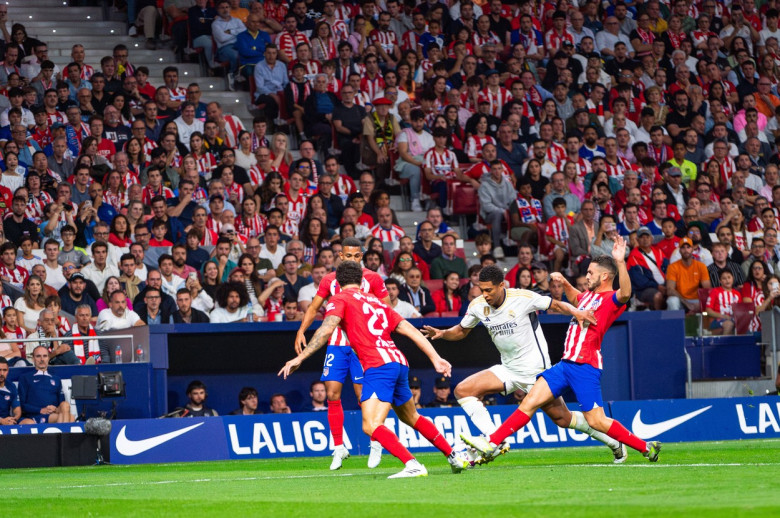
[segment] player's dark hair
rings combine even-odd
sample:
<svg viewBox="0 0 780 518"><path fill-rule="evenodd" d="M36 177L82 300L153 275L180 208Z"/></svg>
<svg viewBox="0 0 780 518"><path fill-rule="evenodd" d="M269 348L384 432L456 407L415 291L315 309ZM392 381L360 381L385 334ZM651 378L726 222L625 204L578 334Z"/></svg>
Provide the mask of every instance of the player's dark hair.
<svg viewBox="0 0 780 518"><path fill-rule="evenodd" d="M604 255L593 259L592 260L591 264L594 264L607 271L609 275L610 279L614 279L618 272L617 265L615 261L612 257Z"/></svg>
<svg viewBox="0 0 780 518"><path fill-rule="evenodd" d="M504 279L504 275L500 267L494 265L490 265L482 268L479 274L479 282L489 282L495 285L499 285L503 283Z"/></svg>
<svg viewBox="0 0 780 518"><path fill-rule="evenodd" d="M8 365L8 362L6 358L1 356L0 357L0 364L3 364Z"/></svg>
<svg viewBox="0 0 780 518"><path fill-rule="evenodd" d="M362 245L359 239L354 237L349 237L342 240L342 248L347 247L353 247L358 248L362 250Z"/></svg>
<svg viewBox="0 0 780 518"><path fill-rule="evenodd" d="M343 287L349 285L360 285L363 277L362 267L358 263L350 261L343 261L338 267L336 271L336 279L339 285Z"/></svg>

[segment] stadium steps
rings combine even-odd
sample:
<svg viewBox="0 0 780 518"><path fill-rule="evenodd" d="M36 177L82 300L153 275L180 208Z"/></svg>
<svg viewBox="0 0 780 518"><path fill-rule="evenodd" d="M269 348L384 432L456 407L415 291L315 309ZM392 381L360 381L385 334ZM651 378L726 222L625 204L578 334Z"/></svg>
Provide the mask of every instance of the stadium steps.
<svg viewBox="0 0 780 518"><path fill-rule="evenodd" d="M252 116L247 108L250 104L249 94L245 92L226 92L224 79L219 77L204 77L198 63L177 63L174 53L168 48L146 50L143 37L132 38L126 35L126 23L117 20L118 13L110 12L110 21L104 21L102 7L69 7L66 0L36 0L33 5L27 4L17 7L11 5L9 9L9 20L23 24L30 36L46 42L49 46L49 58L63 69L70 61L72 44L79 43L85 46L86 62L99 71L100 58L111 55L115 45L121 43L129 47L129 61L136 66L146 66L150 72L150 82L157 87L162 84L162 72L165 67L173 65L179 69L181 86L197 81L203 91L202 102L219 101L226 111L239 117L250 127Z"/></svg>

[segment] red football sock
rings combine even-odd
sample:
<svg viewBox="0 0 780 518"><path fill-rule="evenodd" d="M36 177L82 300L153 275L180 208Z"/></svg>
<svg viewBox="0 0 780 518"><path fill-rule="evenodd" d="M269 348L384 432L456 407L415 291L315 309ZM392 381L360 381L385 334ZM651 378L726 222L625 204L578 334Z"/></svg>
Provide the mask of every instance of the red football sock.
<svg viewBox="0 0 780 518"><path fill-rule="evenodd" d="M642 453L648 452L647 443L636 436L626 429L621 423L614 419L607 433L608 436L627 445L632 448Z"/></svg>
<svg viewBox="0 0 780 518"><path fill-rule="evenodd" d="M409 461L414 459L414 457L400 442L397 436L390 430L383 425L381 425L377 428L376 428L371 436L371 440L378 441L382 446L394 456L400 460L405 464Z"/></svg>
<svg viewBox="0 0 780 518"><path fill-rule="evenodd" d="M327 415L328 421L335 446L341 446L343 443L343 433L344 415L341 400L330 401L328 400Z"/></svg>
<svg viewBox="0 0 780 518"><path fill-rule="evenodd" d="M446 456L449 456L452 452L452 448L449 443L432 421L425 417L420 416L414 426L414 429L418 431L430 442Z"/></svg>
<svg viewBox="0 0 780 518"><path fill-rule="evenodd" d="M530 421L531 417L517 408L501 425L489 438L490 442L497 445L499 444L510 435L521 429Z"/></svg>

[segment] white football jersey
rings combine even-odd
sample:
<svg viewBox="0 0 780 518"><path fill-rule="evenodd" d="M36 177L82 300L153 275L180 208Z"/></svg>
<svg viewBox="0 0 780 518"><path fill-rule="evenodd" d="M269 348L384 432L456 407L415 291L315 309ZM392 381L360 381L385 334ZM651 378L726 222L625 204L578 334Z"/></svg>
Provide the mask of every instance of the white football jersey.
<svg viewBox="0 0 780 518"><path fill-rule="evenodd" d="M550 309L552 299L524 289L507 289L505 302L498 308L494 308L487 303L482 295L472 301L460 324L463 328L474 328L481 321L488 331L501 356L502 364L515 373L527 376L534 376L551 367L547 343L535 311Z"/></svg>

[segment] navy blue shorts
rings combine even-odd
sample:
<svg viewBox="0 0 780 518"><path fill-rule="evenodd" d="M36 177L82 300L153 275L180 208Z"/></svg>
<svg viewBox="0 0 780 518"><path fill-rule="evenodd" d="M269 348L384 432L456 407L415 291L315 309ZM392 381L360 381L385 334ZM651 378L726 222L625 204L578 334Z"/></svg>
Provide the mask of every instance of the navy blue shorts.
<svg viewBox="0 0 780 518"><path fill-rule="evenodd" d="M336 381L344 384L348 374L351 375L353 384L363 384L363 369L356 354L354 352L350 346L344 346L328 345L327 348L325 361L320 381Z"/></svg>
<svg viewBox="0 0 780 518"><path fill-rule="evenodd" d="M32 419L35 423L36 424L48 424L50 415L40 414L36 414L34 415L24 415L23 414L22 419Z"/></svg>
<svg viewBox="0 0 780 518"><path fill-rule="evenodd" d="M600 383L602 371L588 364L582 364L563 360L541 374L540 374L547 382L555 398L559 397L568 387L573 391L581 408L585 413L597 407L603 407Z"/></svg>
<svg viewBox="0 0 780 518"><path fill-rule="evenodd" d="M395 406L401 406L412 398L412 394L409 387L408 376L409 367L396 363L389 363L382 366L371 368L365 371L361 399L361 403L369 399L374 398L384 402L388 402Z"/></svg>

